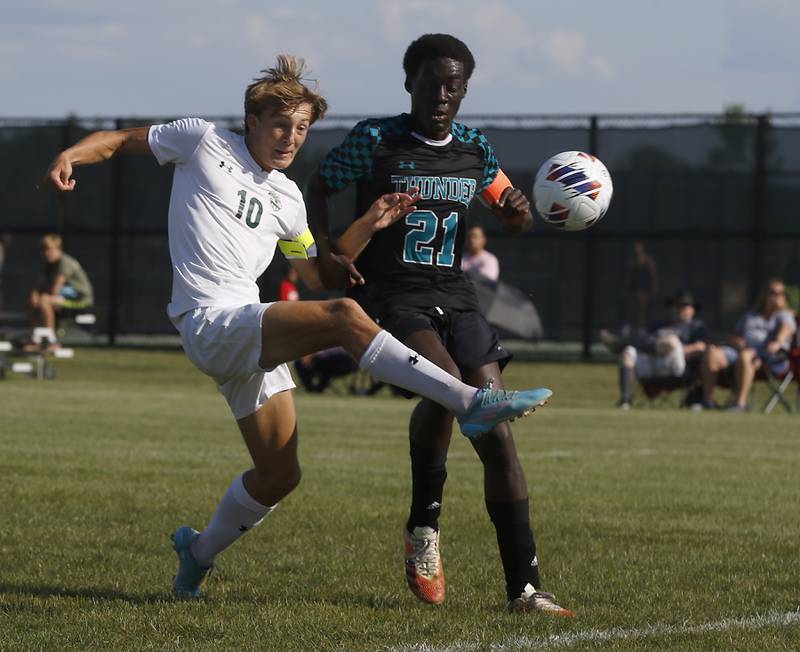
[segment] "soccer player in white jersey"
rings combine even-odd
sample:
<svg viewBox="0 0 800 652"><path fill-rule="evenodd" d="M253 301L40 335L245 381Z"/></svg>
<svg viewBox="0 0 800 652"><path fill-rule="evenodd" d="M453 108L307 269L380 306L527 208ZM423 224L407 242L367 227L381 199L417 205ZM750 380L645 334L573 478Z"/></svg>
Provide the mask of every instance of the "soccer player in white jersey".
<svg viewBox="0 0 800 652"><path fill-rule="evenodd" d="M290 390L294 387L286 362L322 350L340 345L376 378L429 397L457 414L463 434L476 438L500 422L530 413L551 395L547 389L512 392L471 387L452 377L380 328L350 299L260 304L256 279L269 266L277 245L310 288L342 288L364 281L348 259L327 253L319 258L307 224L304 202L298 187L280 172L290 165L305 141L309 127L326 113L325 98L302 83L303 61L283 54L276 65L247 87L245 94L245 132L242 136L196 118L139 128L93 133L55 157L45 180L61 192L74 190L73 166L99 162L120 153L152 153L160 164L172 163L175 167L168 219L169 242L173 271L173 292L167 313L179 332L187 356L200 370L214 379L229 405L253 460L253 467L236 477L222 498L208 526L200 533L184 525L173 534L173 544L179 558L179 570L173 581L173 592L180 597L199 597L201 583L213 565L215 557L253 527L259 524L300 481L295 408ZM414 209L414 195L396 193L382 196L341 236L352 248L365 247L371 235Z"/></svg>

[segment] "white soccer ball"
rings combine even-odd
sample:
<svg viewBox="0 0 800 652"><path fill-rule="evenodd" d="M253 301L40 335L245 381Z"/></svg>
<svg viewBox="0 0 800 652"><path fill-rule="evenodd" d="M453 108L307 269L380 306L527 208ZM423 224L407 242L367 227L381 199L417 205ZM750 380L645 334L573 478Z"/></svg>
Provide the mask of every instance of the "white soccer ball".
<svg viewBox="0 0 800 652"><path fill-rule="evenodd" d="M611 177L605 165L595 156L579 151L570 151L557 154L544 162L537 173L533 190L534 203L537 211L543 220L556 227L570 231L584 230L599 221L605 214L610 204L613 188Z"/></svg>

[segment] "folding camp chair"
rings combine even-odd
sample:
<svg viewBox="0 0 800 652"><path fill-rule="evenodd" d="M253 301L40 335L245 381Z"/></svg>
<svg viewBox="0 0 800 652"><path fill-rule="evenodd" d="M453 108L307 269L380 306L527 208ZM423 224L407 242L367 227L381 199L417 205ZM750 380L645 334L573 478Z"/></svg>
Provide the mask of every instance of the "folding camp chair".
<svg viewBox="0 0 800 652"><path fill-rule="evenodd" d="M693 359L687 363L686 370L682 376L676 376L656 377L644 379L639 379L639 384L646 398L651 405L677 389L682 391L680 407L687 407L702 400L702 387L700 379L700 359Z"/></svg>
<svg viewBox="0 0 800 652"><path fill-rule="evenodd" d="M765 404L763 409L764 413L770 413L779 402L789 413L793 411L792 407L786 396L787 391L793 381L797 387L795 401L795 411L800 410L800 338L795 331L790 348L785 352L789 363L787 371L782 376L776 376L769 373L765 364L761 368L765 370L764 379L772 391L771 396Z"/></svg>

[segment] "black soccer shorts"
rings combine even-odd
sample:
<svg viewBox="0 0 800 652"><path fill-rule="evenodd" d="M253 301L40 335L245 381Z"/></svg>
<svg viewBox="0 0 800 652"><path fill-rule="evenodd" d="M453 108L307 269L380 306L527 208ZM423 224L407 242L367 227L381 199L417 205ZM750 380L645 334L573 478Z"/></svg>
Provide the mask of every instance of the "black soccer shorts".
<svg viewBox="0 0 800 652"><path fill-rule="evenodd" d="M432 307L428 308L401 306L392 309L375 322L403 343L414 332L425 330L434 331L462 373L476 369L493 362L497 362L502 370L513 356L500 345L497 334L479 311Z"/></svg>

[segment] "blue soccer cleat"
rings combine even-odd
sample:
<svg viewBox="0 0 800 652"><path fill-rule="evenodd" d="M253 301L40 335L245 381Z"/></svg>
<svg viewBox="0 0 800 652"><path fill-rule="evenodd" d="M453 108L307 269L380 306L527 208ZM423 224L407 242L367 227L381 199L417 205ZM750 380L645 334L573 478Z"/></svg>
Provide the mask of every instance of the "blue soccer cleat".
<svg viewBox="0 0 800 652"><path fill-rule="evenodd" d="M185 598L198 598L200 594L200 585L214 566L203 567L196 561L191 551L192 542L200 535L197 531L187 526L182 526L171 535L173 547L179 558L179 566L177 574L173 577L173 593L176 597Z"/></svg>
<svg viewBox="0 0 800 652"><path fill-rule="evenodd" d="M462 434L471 439L475 438L488 431L498 424L504 421L512 421L517 418L526 416L531 413L537 408L545 404L552 394L551 390L544 388L520 391L493 390L491 378L487 383L485 388L478 390L472 403L465 414L458 419Z"/></svg>

